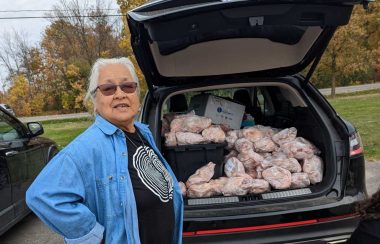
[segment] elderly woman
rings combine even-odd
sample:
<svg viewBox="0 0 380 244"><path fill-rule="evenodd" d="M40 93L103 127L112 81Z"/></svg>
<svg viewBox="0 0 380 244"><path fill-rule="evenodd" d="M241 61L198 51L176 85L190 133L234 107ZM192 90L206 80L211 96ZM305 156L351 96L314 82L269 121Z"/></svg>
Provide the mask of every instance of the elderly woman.
<svg viewBox="0 0 380 244"><path fill-rule="evenodd" d="M174 174L156 146L148 126L134 121L140 107L138 81L132 62L126 58L118 59L98 59L92 69L88 89L87 98L91 98L96 114L95 122L50 161L33 183L27 192L27 204L49 227L65 237L65 243L181 243L183 208L181 192Z"/></svg>

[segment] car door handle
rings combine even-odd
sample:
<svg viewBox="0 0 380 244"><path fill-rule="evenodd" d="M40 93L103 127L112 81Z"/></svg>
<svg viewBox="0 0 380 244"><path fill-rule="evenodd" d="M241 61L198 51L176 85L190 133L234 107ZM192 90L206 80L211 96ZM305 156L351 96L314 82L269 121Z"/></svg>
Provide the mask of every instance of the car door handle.
<svg viewBox="0 0 380 244"><path fill-rule="evenodd" d="M19 153L17 152L19 151L9 151L4 154L7 156L13 156Z"/></svg>

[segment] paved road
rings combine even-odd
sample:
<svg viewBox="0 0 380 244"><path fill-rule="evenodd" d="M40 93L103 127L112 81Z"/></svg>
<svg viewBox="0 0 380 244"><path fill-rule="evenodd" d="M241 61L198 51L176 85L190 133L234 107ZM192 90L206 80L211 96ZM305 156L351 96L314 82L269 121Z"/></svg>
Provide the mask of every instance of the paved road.
<svg viewBox="0 0 380 244"><path fill-rule="evenodd" d="M63 243L63 239L61 237L50 230L33 214L31 214L7 232L2 236L0 238L0 244L49 244ZM376 191L379 186L380 166L380 161L370 161L366 163L366 174L367 190L370 195Z"/></svg>
<svg viewBox="0 0 380 244"><path fill-rule="evenodd" d="M89 113L85 112L81 113L66 114L52 115L43 116L25 117L19 117L18 119L24 123L31 122L38 122L50 120L73 119L71 118L82 118L91 117L91 115Z"/></svg>
<svg viewBox="0 0 380 244"><path fill-rule="evenodd" d="M357 92L360 91L376 89L380 89L380 82L378 83L369 84L353 86L339 87L336 88L336 94L347 93ZM320 92L324 95L330 95L331 93L331 88L326 88L324 89L319 89Z"/></svg>

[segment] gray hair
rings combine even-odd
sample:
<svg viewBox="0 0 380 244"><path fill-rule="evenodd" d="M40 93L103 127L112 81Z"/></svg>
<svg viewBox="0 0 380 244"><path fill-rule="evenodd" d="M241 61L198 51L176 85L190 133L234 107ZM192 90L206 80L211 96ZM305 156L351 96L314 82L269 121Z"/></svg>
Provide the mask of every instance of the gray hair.
<svg viewBox="0 0 380 244"><path fill-rule="evenodd" d="M107 65L113 64L117 64L124 65L130 72L134 81L137 83L137 93L139 96L140 87L138 78L133 64L130 60L131 59L124 57L120 57L122 58L113 58L107 59L101 58L97 59L95 63L93 64L89 78L89 81L86 95L84 101L85 104L90 98L92 103L95 104L95 93L93 92L96 88L98 84L99 75L101 68L102 68Z"/></svg>

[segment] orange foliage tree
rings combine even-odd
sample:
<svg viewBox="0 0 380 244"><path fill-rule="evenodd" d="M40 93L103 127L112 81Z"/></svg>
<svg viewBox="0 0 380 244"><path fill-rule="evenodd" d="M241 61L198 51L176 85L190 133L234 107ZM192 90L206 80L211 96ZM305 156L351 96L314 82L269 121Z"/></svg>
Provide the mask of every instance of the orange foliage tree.
<svg viewBox="0 0 380 244"><path fill-rule="evenodd" d="M147 2L146 0L117 0L118 5L120 6L120 10L123 16L122 15L123 27L122 36L119 43L120 48L121 48L126 51L127 56L130 58L134 65L136 70L136 72L140 82L140 93L141 97L143 97L147 90L147 85L145 81L145 78L140 68L139 67L135 57L132 49L130 39L131 41L131 35L128 26L126 17L128 12L129 11Z"/></svg>

